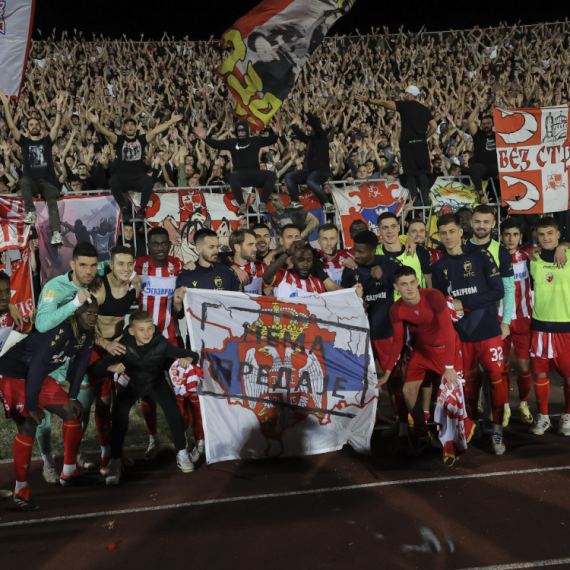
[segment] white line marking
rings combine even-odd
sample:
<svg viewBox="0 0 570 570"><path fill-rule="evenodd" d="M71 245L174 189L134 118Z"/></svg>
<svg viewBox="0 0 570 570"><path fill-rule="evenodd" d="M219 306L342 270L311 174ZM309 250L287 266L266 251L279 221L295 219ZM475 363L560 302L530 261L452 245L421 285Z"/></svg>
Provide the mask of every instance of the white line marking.
<svg viewBox="0 0 570 570"><path fill-rule="evenodd" d="M570 466L565 466L508 471L440 477L408 479L342 486L276 493L272 493L244 496L231 497L157 506L97 512L55 517L0 523L0 528L7 527L75 520L86 519L105 516L115 516L119 515L194 507L263 499L271 499L327 493L390 486L437 482L485 478L561 471L570 470Z"/></svg>
<svg viewBox="0 0 570 570"><path fill-rule="evenodd" d="M565 558L563 559L559 559L543 560L531 562L524 562L508 564L487 566L466 568L461 570L517 570L521 569L541 567L561 565L570 563L570 558Z"/></svg>

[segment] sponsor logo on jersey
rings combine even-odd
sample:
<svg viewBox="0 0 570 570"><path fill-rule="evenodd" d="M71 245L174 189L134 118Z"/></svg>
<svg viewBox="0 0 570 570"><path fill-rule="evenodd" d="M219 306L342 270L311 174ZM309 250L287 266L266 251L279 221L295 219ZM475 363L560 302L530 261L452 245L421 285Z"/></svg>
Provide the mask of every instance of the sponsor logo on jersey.
<svg viewBox="0 0 570 570"><path fill-rule="evenodd" d="M552 273L548 273L546 276L547 283L548 281L549 283L553 281L554 275Z"/></svg>
<svg viewBox="0 0 570 570"><path fill-rule="evenodd" d="M458 289L453 291L452 294L453 297L456 297L464 295L468 295L477 293L477 286L472 286L474 287L470 287Z"/></svg>
<svg viewBox="0 0 570 570"><path fill-rule="evenodd" d="M53 302L56 296L56 291L54 290L46 290L44 294L43 301L47 303Z"/></svg>

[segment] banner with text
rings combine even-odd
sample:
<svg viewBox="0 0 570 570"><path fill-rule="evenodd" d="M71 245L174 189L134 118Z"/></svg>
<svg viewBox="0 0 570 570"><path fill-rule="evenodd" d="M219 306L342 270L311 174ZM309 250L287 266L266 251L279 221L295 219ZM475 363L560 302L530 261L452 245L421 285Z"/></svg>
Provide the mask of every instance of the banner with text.
<svg viewBox="0 0 570 570"><path fill-rule="evenodd" d="M494 115L500 183L503 203L509 206L511 212L528 214L549 213L568 210L570 206L569 193L570 139L568 132L568 104L553 107L514 109L494 108Z"/></svg>
<svg viewBox="0 0 570 570"><path fill-rule="evenodd" d="M31 0L0 0L0 89L3 89L8 96L13 97L19 96L26 66L28 52L32 31L35 2Z"/></svg>
<svg viewBox="0 0 570 570"><path fill-rule="evenodd" d="M350 237L350 225L356 220L362 220L368 225L369 229L377 234L377 218L382 213L388 211L398 215L409 196L409 192L397 182L389 182L385 180L378 180L363 183L358 186L354 185L343 187L332 187L332 194L341 222L341 226L345 247L352 247L353 243Z"/></svg>
<svg viewBox="0 0 570 570"><path fill-rule="evenodd" d="M263 130L291 91L301 70L311 55L322 42L329 28L344 14L350 10L355 0L265 0L236 22L223 36L224 45L234 49L216 69L216 73L223 79L236 101L236 115L245 120L256 130Z"/></svg>
<svg viewBox="0 0 570 570"><path fill-rule="evenodd" d="M347 442L358 452L369 453L378 396L368 321L361 301L352 289L294 299L281 300L271 297L251 297L242 293L193 289L187 292L184 303L191 344L199 353L205 381L198 387L206 437L206 456L208 463L234 459L259 458L315 454L341 449Z"/></svg>

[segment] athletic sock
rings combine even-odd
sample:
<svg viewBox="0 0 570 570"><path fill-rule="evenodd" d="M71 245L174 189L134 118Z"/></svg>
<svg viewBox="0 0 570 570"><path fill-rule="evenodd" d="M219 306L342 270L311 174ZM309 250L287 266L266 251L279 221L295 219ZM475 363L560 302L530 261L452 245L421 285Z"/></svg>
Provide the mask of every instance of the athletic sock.
<svg viewBox="0 0 570 570"><path fill-rule="evenodd" d="M191 425L194 436L197 441L204 439L204 433L203 426L200 403L199 398L197 394L191 394L189 400L189 404L191 412Z"/></svg>
<svg viewBox="0 0 570 570"><path fill-rule="evenodd" d="M142 412L149 435L152 436L156 435L157 429L156 403L154 400L147 398L143 398L141 401L141 408Z"/></svg>
<svg viewBox="0 0 570 570"><path fill-rule="evenodd" d="M29 485L27 481L23 481L23 482L16 481L15 486L15 493L22 496L24 499L29 500ZM26 491L22 493L22 490L26 488L27 487Z"/></svg>
<svg viewBox="0 0 570 570"><path fill-rule="evenodd" d="M430 419L431 418L431 414L429 410L424 410L424 417L426 422L428 422Z"/></svg>
<svg viewBox="0 0 570 570"><path fill-rule="evenodd" d="M71 476L76 468L77 455L83 432L80 418L73 420L67 420L63 421L62 432L65 427L64 438L64 457L63 476Z"/></svg>
<svg viewBox="0 0 570 570"><path fill-rule="evenodd" d="M82 414L81 425L83 433L87 428L89 421L91 407L94 401L94 394L90 386L84 387L87 385L83 384L82 385L78 395L77 400L81 403L83 410Z"/></svg>
<svg viewBox="0 0 570 570"><path fill-rule="evenodd" d="M18 483L21 489L27 485L27 478L33 449L34 437L29 437L18 433L14 439L13 448L14 465L16 484L16 492L19 492Z"/></svg>
<svg viewBox="0 0 570 570"><path fill-rule="evenodd" d="M188 406L186 402L186 398L183 396L177 395L176 398L179 409L183 419L184 425L185 430L187 430L190 424L190 419L188 410Z"/></svg>
<svg viewBox="0 0 570 570"><path fill-rule="evenodd" d="M535 379L534 388L540 414L548 417L548 404L550 392L550 385L548 377L541 377Z"/></svg>
<svg viewBox="0 0 570 570"><path fill-rule="evenodd" d="M504 406L505 411L506 409L510 409L510 407L509 403L505 403Z"/></svg>
<svg viewBox="0 0 570 570"><path fill-rule="evenodd" d="M468 416L474 423L477 423L479 416L478 406L481 392L481 389L479 385L480 376L477 374L466 374L465 377L466 382L464 388L465 403Z"/></svg>
<svg viewBox="0 0 570 570"><path fill-rule="evenodd" d="M500 434L502 437L503 433L503 430L502 425L494 424L493 427L494 428L493 431L494 434Z"/></svg>
<svg viewBox="0 0 570 570"><path fill-rule="evenodd" d="M502 425L505 404L508 402L508 394L506 390L506 383L501 372L488 372L488 377L490 386L493 421L494 425Z"/></svg>
<svg viewBox="0 0 570 570"><path fill-rule="evenodd" d="M45 467L49 465L54 466L54 460L52 455L51 452L47 454L42 453L41 455Z"/></svg>
<svg viewBox="0 0 570 570"><path fill-rule="evenodd" d="M519 398L521 402L526 402L530 393L532 385L532 375L530 371L524 372L519 371L517 378L517 383L519 394Z"/></svg>
<svg viewBox="0 0 570 570"><path fill-rule="evenodd" d="M101 446L101 456L102 458L109 457L110 455L110 445L105 445L107 446Z"/></svg>
<svg viewBox="0 0 570 570"><path fill-rule="evenodd" d="M36 431L36 438L40 452L42 455L51 455L52 448L51 445L51 434L52 430L51 421L51 413L46 410L44 412L45 416L41 423L37 426Z"/></svg>

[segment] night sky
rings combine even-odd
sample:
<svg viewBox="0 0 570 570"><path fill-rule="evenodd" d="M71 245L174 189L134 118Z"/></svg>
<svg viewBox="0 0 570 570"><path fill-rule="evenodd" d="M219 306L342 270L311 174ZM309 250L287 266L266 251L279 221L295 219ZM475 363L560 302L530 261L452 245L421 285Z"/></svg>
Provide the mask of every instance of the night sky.
<svg viewBox="0 0 570 570"><path fill-rule="evenodd" d="M184 1L164 0L157 2L146 0L103 0L79 3L75 0L36 0L35 26L44 32L51 31L55 25L60 30L78 28L90 37L91 33L104 34L118 39L124 32L129 38L138 39L143 32L147 38L159 39L165 31L179 39L187 35L190 39L205 40L212 34L217 38L239 18L258 4L259 0L188 0ZM427 2L423 0L409 0L405 2L384 2L380 0L357 0L351 12L338 22L332 31L341 34L349 34L357 28L364 34L372 26L388 25L394 32L402 23L406 29L418 30L424 23L428 31L470 28L477 24L481 26L497 25L502 19L511 25L521 18L524 23L563 20L567 11L563 2L538 3L524 10L511 10L512 3L487 0L464 2Z"/></svg>

